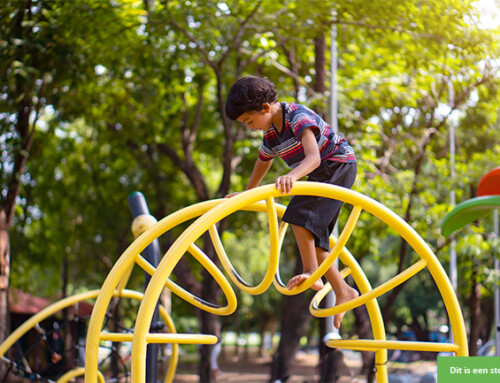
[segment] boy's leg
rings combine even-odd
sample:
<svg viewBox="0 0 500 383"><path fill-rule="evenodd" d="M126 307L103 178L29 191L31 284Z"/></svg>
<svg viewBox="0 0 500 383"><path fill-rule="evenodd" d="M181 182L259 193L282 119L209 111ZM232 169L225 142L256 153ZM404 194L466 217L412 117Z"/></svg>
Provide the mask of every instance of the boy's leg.
<svg viewBox="0 0 500 383"><path fill-rule="evenodd" d="M359 293L354 289L347 284L336 267L333 264L324 275L332 287L336 297L335 305L339 305L346 302L358 297ZM318 247L316 249L317 262L320 264L324 261L329 254L325 249ZM345 312L335 315L334 322L334 327L339 328L342 320L345 315Z"/></svg>
<svg viewBox="0 0 500 383"><path fill-rule="evenodd" d="M314 238L310 231L303 227L295 225L291 225L293 230L300 253L303 265L303 272L291 278L288 283L287 286L290 290L305 281L318 267L318 261L317 259ZM314 290L319 290L324 286L320 278L310 287Z"/></svg>

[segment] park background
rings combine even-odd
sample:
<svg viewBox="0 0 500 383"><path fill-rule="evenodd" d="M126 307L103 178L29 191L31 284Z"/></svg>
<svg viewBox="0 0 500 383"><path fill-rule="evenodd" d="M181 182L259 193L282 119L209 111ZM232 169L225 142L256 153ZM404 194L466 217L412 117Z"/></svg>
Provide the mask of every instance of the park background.
<svg viewBox="0 0 500 383"><path fill-rule="evenodd" d="M338 126L354 148L358 161L358 177L353 189L374 198L397 213L423 237L448 271L452 243L457 253L457 293L464 312L472 356L494 336L494 257L498 255L498 240L493 237L493 219L482 219L447 238L441 236L440 223L453 206L452 190L457 203L475 196L478 182L483 175L500 164L498 25L494 23L496 3L463 0L215 1L110 0L50 1L1 1L0 5L0 154L1 158L0 255L0 339L10 333L8 295L20 291L52 300L100 287L111 267L133 239L127 195L139 189L146 197L152 214L159 219L183 207L243 189L250 175L261 137L226 119L223 108L230 85L240 76L251 74L267 77L276 84L281 100L306 104L330 120L332 42L336 43ZM274 353L269 373L285 377L292 369L293 359L305 340L321 339L321 323L308 313L309 294L284 298L274 291L255 297L241 293L237 314L225 319L202 313L172 296L172 316L180 332L259 334L258 340L280 333L279 345L263 352ZM392 290L380 300L386 328L394 337L427 340L448 324L442 301L431 278L420 274L403 287ZM414 256L404 241L380 221L369 219L359 223L347 246L375 286L407 268ZM224 236L233 263L249 281L259 281L267 263L268 241L264 223L240 214L226 222ZM198 263L184 260L175 268L176 282L210 302L220 300L220 289ZM359 308L345 318L341 331L343 337L371 337L365 310ZM298 256L292 241L284 247L281 269L284 276L293 274ZM201 382L209 380L209 347L202 347L198 357ZM363 374L369 375L373 360L371 353L363 353ZM137 309L133 304L119 308L122 318L133 316ZM286 169L277 160L265 184ZM137 272L131 281L141 291L144 276ZM455 155L450 157L450 130L454 130ZM161 238L164 252L176 237Z"/></svg>

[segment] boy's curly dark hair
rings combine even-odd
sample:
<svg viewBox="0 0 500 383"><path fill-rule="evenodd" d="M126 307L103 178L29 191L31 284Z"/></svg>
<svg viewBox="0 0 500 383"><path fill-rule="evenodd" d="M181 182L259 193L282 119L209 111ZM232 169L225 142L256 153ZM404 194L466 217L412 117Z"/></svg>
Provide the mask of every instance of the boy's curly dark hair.
<svg viewBox="0 0 500 383"><path fill-rule="evenodd" d="M240 79L235 82L230 89L225 108L227 116L232 120L235 120L244 113L254 111L259 111L263 109L262 104L267 103L271 104L278 101L277 93L274 84L266 78L262 78L254 76L248 76Z"/></svg>

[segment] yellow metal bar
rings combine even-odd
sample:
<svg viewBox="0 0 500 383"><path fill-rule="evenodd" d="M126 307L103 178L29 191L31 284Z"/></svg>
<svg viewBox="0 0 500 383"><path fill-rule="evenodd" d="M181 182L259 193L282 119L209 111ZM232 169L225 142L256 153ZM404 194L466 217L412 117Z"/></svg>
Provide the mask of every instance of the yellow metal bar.
<svg viewBox="0 0 500 383"><path fill-rule="evenodd" d="M183 334L177 333L173 334L163 333L149 333L147 336L148 343L164 343L187 344L214 344L218 341L217 336L201 334ZM132 342L133 338L133 333L113 333L104 331L101 335L100 339L101 341L122 342Z"/></svg>
<svg viewBox="0 0 500 383"><path fill-rule="evenodd" d="M264 196L276 197L279 193L275 190L273 184L259 188L253 189L249 192L243 193L225 201L196 220L177 240L169 250L158 267L157 271L151 280L138 313L137 322L132 351L133 355L132 362L132 380L139 383L143 381L145 372L144 365L144 358L146 350L146 344L147 326L151 319L153 309L152 304L158 297L158 290L169 276L173 269L188 247L213 225L236 210L256 202ZM296 194L305 194L318 195L331 193L335 187L323 184L313 185L302 185L298 182L292 191ZM360 212L365 205L356 201L352 203ZM352 191L345 192L342 188L336 188L339 194L345 193L349 196ZM344 201L348 199L340 198Z"/></svg>
<svg viewBox="0 0 500 383"><path fill-rule="evenodd" d="M135 260L136 264L140 267L147 273L151 276L152 275L153 275L156 270L157 269L140 254L136 254ZM170 280L167 282L166 286L169 286ZM134 266L133 263L132 266Z"/></svg>
<svg viewBox="0 0 500 383"><path fill-rule="evenodd" d="M147 336L146 339L148 343L168 343L191 344L213 344L217 343L218 339L215 335L195 334L160 334L152 333Z"/></svg>
<svg viewBox="0 0 500 383"><path fill-rule="evenodd" d="M227 281L227 280L214 263L194 244L187 249L210 273L219 283L228 301L228 305L224 307L218 307L207 302L193 295L169 279L166 281L165 286L178 296L194 306L209 312L220 315L229 315L235 310L237 305L236 298L234 291ZM136 263L149 274L153 275L156 269L143 257L139 253L136 257Z"/></svg>
<svg viewBox="0 0 500 383"><path fill-rule="evenodd" d="M352 271L349 267L347 267L341 270L340 271L341 276L345 279L347 276L351 275Z"/></svg>
<svg viewBox="0 0 500 383"><path fill-rule="evenodd" d="M69 371L67 372L59 378L56 382L59 383L66 383L75 378L79 376L80 376L84 375L85 371L84 367L80 367ZM103 375L100 371L97 371L98 381L100 383L105 383L105 379Z"/></svg>
<svg viewBox="0 0 500 383"><path fill-rule="evenodd" d="M165 282L165 287L175 294L189 303L201 309L205 309L207 307L207 303L203 303L203 301L181 287L174 282L169 279ZM156 270L145 258L138 254L136 257L136 261L137 265L150 275L153 275ZM236 304L233 300L232 306L225 310L229 311L235 307ZM200 253L199 258L207 257ZM229 295L234 295L234 293L229 292ZM213 310L212 306L207 310ZM219 315L228 315L226 314L221 314L219 310ZM200 249L197 251L202 253Z"/></svg>
<svg viewBox="0 0 500 383"><path fill-rule="evenodd" d="M277 264L275 274L273 281L274 287L279 291L284 285L282 281L280 276L279 265L279 261L281 250L282 245L288 228L288 223L281 221L279 229L278 238L278 245ZM285 209L278 206L277 210L279 217L282 217L285 211Z"/></svg>
<svg viewBox="0 0 500 383"><path fill-rule="evenodd" d="M214 263L196 246L192 245L188 250L211 274L219 283L228 301L228 305L224 307L218 307L206 302L190 293L169 279L166 281L165 286L178 296L194 306L212 313L220 315L229 315L235 310L237 305L236 298L234 291L227 281L227 280ZM147 260L140 255L136 255L136 263L149 274L153 275L156 270Z"/></svg>
<svg viewBox="0 0 500 383"><path fill-rule="evenodd" d="M131 342L133 337L133 333L113 333L105 331L103 331L100 337L100 341L122 342Z"/></svg>
<svg viewBox="0 0 500 383"><path fill-rule="evenodd" d="M179 351L179 345L175 343L172 343L171 348L171 354L169 362L168 372L165 377L164 383L172 383L174 378L178 363ZM176 329L174 324L170 315L164 307L160 305L159 310L160 317L162 318L170 333L171 334L176 334ZM121 296L127 298L133 299L142 300L143 297L143 293L131 290L126 290L122 291L116 291L114 295Z"/></svg>
<svg viewBox="0 0 500 383"><path fill-rule="evenodd" d="M270 257L269 264L265 279L266 283L264 285L266 290L274 281L279 265L279 259L282 243L287 226L286 222L279 227L278 224L278 207L275 203L275 199L270 197L266 199L266 204L269 222L270 238ZM281 216L284 212L283 206L280 208Z"/></svg>
<svg viewBox="0 0 500 383"><path fill-rule="evenodd" d="M333 186L318 184L316 191L318 195L323 195L323 189L336 189L335 194L335 198L354 205L359 205L365 210L380 219L397 232L415 251L419 256L428 262L427 267L436 284L444 302L447 311L454 336L454 343L459 346L456 356L468 356L468 348L466 332L461 309L448 277L444 269L437 258L429 247L410 225L385 206L374 200L364 195L348 189L344 189Z"/></svg>
<svg viewBox="0 0 500 383"><path fill-rule="evenodd" d="M132 272L134 267L134 264L132 264L128 267L130 268L125 272L116 288L118 291L125 289L127 285Z"/></svg>
<svg viewBox="0 0 500 383"><path fill-rule="evenodd" d="M214 304L205 301L190 294L184 298L186 301L194 306L213 314L222 315L230 315L236 310L237 304L236 296L233 289L227 280L224 275L211 259L193 243L191 243L188 250L212 276L217 281L225 296L227 301L227 305L223 307L219 307Z"/></svg>
<svg viewBox="0 0 500 383"><path fill-rule="evenodd" d="M457 352L459 347L458 345L451 343L427 342L401 341L397 341L359 339L355 340L331 340L327 341L327 346L334 348L348 349L362 351L374 351L382 349L419 351L438 352Z"/></svg>
<svg viewBox="0 0 500 383"><path fill-rule="evenodd" d="M427 264L427 260L421 259L413 265L383 284L365 294L363 294L352 300L331 308L323 309L319 308L322 299L317 299L316 295L311 302L310 309L312 314L318 317L326 317L339 314L338 313L347 311L360 306L371 300L379 297L407 280L425 268Z"/></svg>
<svg viewBox="0 0 500 383"><path fill-rule="evenodd" d="M171 354L169 362L169 366L167 375L165 376L164 383L172 383L174 379L175 373L177 369L179 354L179 345L174 342L171 346ZM176 333L176 329L172 319L166 309L162 306L160 306L160 315L164 321L167 327L172 334Z"/></svg>
<svg viewBox="0 0 500 383"><path fill-rule="evenodd" d="M132 381L139 383L143 382L145 378L145 367L144 360L146 353L146 348L147 344L146 340L147 330L151 321L152 311L152 301L158 299L159 289L169 277L173 269L180 259L190 246L213 225L229 214L241 208L252 204L263 199L261 196L254 193L240 193L240 194L219 204L217 209L212 209L196 220L174 243L170 248L158 266L157 270L151 279L145 294L145 298L141 303L137 317L134 339L132 347L132 358L131 375ZM271 195L265 198L275 196Z"/></svg>

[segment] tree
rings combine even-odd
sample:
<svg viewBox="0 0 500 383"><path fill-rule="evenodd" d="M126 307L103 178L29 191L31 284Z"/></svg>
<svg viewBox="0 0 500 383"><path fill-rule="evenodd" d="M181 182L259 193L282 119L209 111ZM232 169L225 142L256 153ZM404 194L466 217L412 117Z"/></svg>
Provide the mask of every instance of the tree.
<svg viewBox="0 0 500 383"><path fill-rule="evenodd" d="M0 317L0 340L3 340L8 332L8 322L7 300L9 284L10 255L10 230L16 222L16 207L20 205L21 209L25 207L24 187L32 182L26 171L35 136L40 132L40 118L47 109L56 109L70 86L75 86L86 71L93 70L95 63L90 59L88 47L84 42L89 36L90 28L84 27L90 20L95 21L100 18L110 20L115 16L116 7L112 5L90 0L79 4L80 23L73 23L75 5L67 2L51 2L27 0L3 2L0 13L2 41L1 69L2 89L0 124L2 133L2 198L0 208ZM115 27L120 28L128 21L124 13Z"/></svg>
<svg viewBox="0 0 500 383"><path fill-rule="evenodd" d="M352 25L363 25L368 31L358 35L365 43L358 40L347 41L342 45L346 51L340 54L343 71L345 97L350 100L352 113L359 113L358 117L345 122L350 124L357 120L356 126L362 131L361 137L362 155L376 160L367 164L364 174L367 179L367 194L376 195L370 190L377 190L377 198L400 214L405 221L412 223L430 219L429 213L436 202L447 198L446 193L432 193L436 188L436 170L428 157L435 153L441 158L446 156L447 127L455 110L466 114L473 93L487 86L495 80L494 64L482 58L495 56L491 53L497 48L486 31L478 29L466 19L475 13L469 5L450 1L439 4L439 13L425 6L406 3L394 6L402 13L396 12L397 17L381 15L369 5L358 5L358 17L347 22ZM397 274L408 266L411 253L403 240L394 255L398 265ZM388 322L393 304L403 285L391 291L384 305L384 318ZM380 36L379 43L366 49L366 35ZM424 238L432 239L437 233L424 233ZM450 84L454 90L454 99L449 99ZM338 17L347 18L345 9ZM356 69L349 63L356 59ZM389 18L382 24L380 16ZM384 188L386 194L380 194L380 187ZM383 24L387 27L376 27Z"/></svg>

